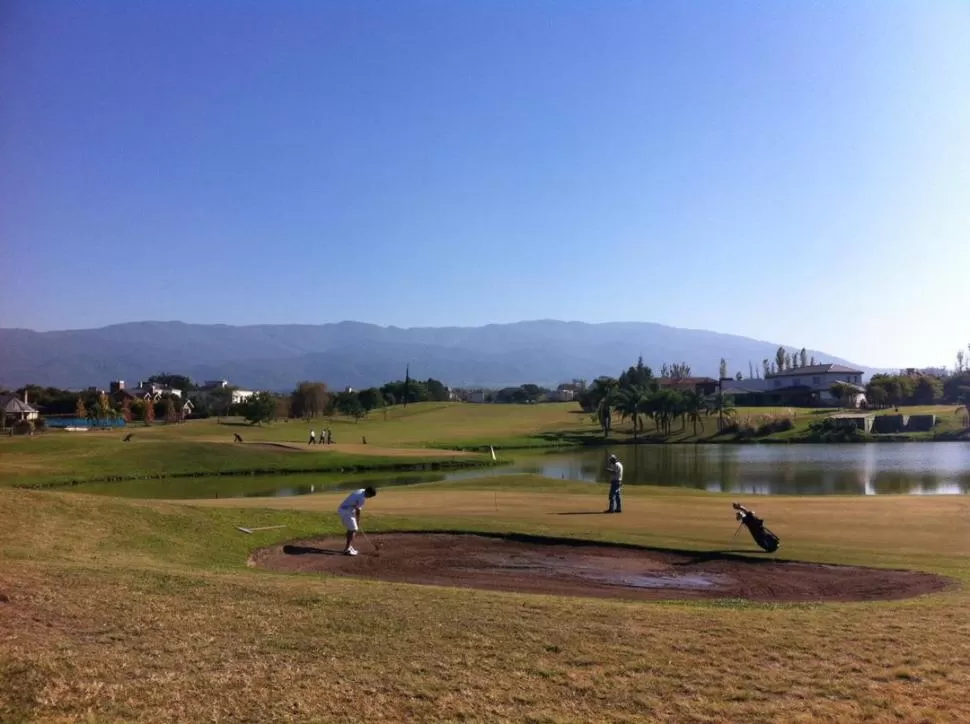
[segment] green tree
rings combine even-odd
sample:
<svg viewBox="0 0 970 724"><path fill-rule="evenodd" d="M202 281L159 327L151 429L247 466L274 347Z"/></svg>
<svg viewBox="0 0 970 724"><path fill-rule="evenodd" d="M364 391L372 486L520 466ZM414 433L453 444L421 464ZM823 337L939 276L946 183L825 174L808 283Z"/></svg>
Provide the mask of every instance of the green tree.
<svg viewBox="0 0 970 724"><path fill-rule="evenodd" d="M428 378L423 384L428 400L442 402L449 400L449 392L447 386L440 381L433 378Z"/></svg>
<svg viewBox="0 0 970 724"><path fill-rule="evenodd" d="M349 417L353 417L357 423L360 418L366 415L367 411L362 404L358 394L353 392L340 393L336 396L335 405L338 412L343 415Z"/></svg>
<svg viewBox="0 0 970 724"><path fill-rule="evenodd" d="M612 427L612 417L619 398L619 389L616 381L611 378L599 378L594 385L602 381L603 389L603 396L599 401L596 408L595 416L598 423L603 430L604 438L608 437Z"/></svg>
<svg viewBox="0 0 970 724"><path fill-rule="evenodd" d="M146 425L151 425L155 419L155 409L154 402L150 399L144 401L144 408L143 419Z"/></svg>
<svg viewBox="0 0 970 724"><path fill-rule="evenodd" d="M766 357L762 362L763 368L763 378L767 378L770 373L770 368L769 361Z"/></svg>
<svg viewBox="0 0 970 724"><path fill-rule="evenodd" d="M852 386L843 382L834 382L830 388L830 393L839 400L841 406L845 407L849 407L856 393Z"/></svg>
<svg viewBox="0 0 970 724"><path fill-rule="evenodd" d="M577 400L584 412L595 413L599 410L604 399L612 393L618 387L619 383L617 379L610 377L602 376L598 378L580 394Z"/></svg>
<svg viewBox="0 0 970 724"><path fill-rule="evenodd" d="M885 387L881 385L870 385L872 384L866 386L866 393L867 403L872 407L884 407L888 401L888 394Z"/></svg>
<svg viewBox="0 0 970 724"><path fill-rule="evenodd" d="M177 412L175 404L171 396L167 396L164 401L164 418L167 423L175 422L177 418Z"/></svg>
<svg viewBox="0 0 970 724"><path fill-rule="evenodd" d="M291 413L293 417L309 420L324 414L330 394L325 383L319 382L303 381L298 384L291 397Z"/></svg>
<svg viewBox="0 0 970 724"><path fill-rule="evenodd" d="M276 401L272 395L268 392L257 392L242 403L240 405L240 411L244 418L251 424L261 424L272 420L276 411Z"/></svg>
<svg viewBox="0 0 970 724"><path fill-rule="evenodd" d="M970 386L966 386L961 388L959 399L959 407L955 410L956 414L963 416L965 426L970 426Z"/></svg>
<svg viewBox="0 0 970 724"><path fill-rule="evenodd" d="M635 442L643 426L641 416L648 411L651 392L645 387L638 385L632 385L618 389L614 400L615 410L619 413L622 420L630 420L632 424L633 436Z"/></svg>
<svg viewBox="0 0 970 724"><path fill-rule="evenodd" d="M227 416L231 413L234 387L226 387L216 389L209 393L206 398L211 413L219 417Z"/></svg>
<svg viewBox="0 0 970 724"><path fill-rule="evenodd" d="M693 389L683 391L682 396L683 411L687 418L693 424L693 433L696 437L698 424L704 431L703 416L707 409L707 404L703 395Z"/></svg>
<svg viewBox="0 0 970 724"><path fill-rule="evenodd" d="M719 379L724 379L728 377L728 364L726 358L721 358L719 368Z"/></svg>
<svg viewBox="0 0 970 724"><path fill-rule="evenodd" d="M718 419L718 431L724 430L724 422L725 418L729 418L734 415L735 411L732 398L719 391L712 399L709 412L717 415Z"/></svg>
<svg viewBox="0 0 970 724"><path fill-rule="evenodd" d="M76 401L75 412L75 416L80 419L87 419L88 415L87 410L84 403L82 397L78 396Z"/></svg>
<svg viewBox="0 0 970 724"><path fill-rule="evenodd" d="M370 411L384 406L384 397L378 388L372 387L359 391L358 397L361 404L366 411Z"/></svg>
<svg viewBox="0 0 970 724"><path fill-rule="evenodd" d="M924 405L934 404L942 398L943 390L943 384L938 378L927 375L922 375L917 379L913 393L913 400L915 404Z"/></svg>
<svg viewBox="0 0 970 724"><path fill-rule="evenodd" d="M808 356L806 348L803 347L799 353L799 358L800 366L804 367L808 366Z"/></svg>
<svg viewBox="0 0 970 724"><path fill-rule="evenodd" d="M682 380L691 376L691 366L685 362L678 362L680 363L675 363L670 366L670 378L674 380Z"/></svg>
<svg viewBox="0 0 970 724"><path fill-rule="evenodd" d="M95 406L95 415L99 422L103 423L109 419L113 419L115 417L115 413L106 394L102 392L99 394L97 402Z"/></svg>
<svg viewBox="0 0 970 724"><path fill-rule="evenodd" d="M787 358L787 354L785 348L781 346L777 349L775 359L776 367L779 372L784 371L786 363Z"/></svg>

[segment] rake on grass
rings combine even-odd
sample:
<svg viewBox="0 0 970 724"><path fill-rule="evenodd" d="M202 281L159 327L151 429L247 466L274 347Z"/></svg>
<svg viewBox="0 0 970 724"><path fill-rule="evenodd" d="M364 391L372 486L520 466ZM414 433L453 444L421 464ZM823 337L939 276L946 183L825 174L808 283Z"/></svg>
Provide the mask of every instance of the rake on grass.
<svg viewBox="0 0 970 724"><path fill-rule="evenodd" d="M249 528L245 527L237 527L237 531L238 530L247 534L252 534L257 531L285 528L285 525L277 525L275 526L270 526Z"/></svg>

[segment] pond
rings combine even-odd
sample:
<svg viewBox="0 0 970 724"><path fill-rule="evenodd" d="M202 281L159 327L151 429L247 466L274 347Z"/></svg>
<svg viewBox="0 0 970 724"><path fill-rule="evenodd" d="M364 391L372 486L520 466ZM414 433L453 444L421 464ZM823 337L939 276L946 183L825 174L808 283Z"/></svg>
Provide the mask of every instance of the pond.
<svg viewBox="0 0 970 724"><path fill-rule="evenodd" d="M745 494L825 495L838 494L970 494L970 443L948 443L887 443L820 445L660 445L620 446L613 450L624 464L626 485L646 484ZM373 485L382 487L525 473L560 479L607 483L605 467L609 450L602 448L557 452L512 454L516 462L508 466L451 472L420 472L346 475L318 474L189 478L78 485L71 490L128 497L151 498L203 498L286 496L310 494L327 490L344 490Z"/></svg>
<svg viewBox="0 0 970 724"><path fill-rule="evenodd" d="M748 494L812 495L841 494L970 494L970 443L914 443L831 444L665 445L620 446L611 451L604 449L575 451L519 458L515 470L556 478L607 483L606 463L609 453L613 451L624 465L624 483L693 488L715 492L734 492ZM467 473L455 473L452 478L465 477Z"/></svg>

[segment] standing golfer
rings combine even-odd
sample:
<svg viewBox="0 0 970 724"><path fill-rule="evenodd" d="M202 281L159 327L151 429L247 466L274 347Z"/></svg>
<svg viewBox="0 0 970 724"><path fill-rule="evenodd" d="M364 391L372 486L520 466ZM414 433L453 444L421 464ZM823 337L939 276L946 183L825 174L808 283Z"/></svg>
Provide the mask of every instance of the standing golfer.
<svg viewBox="0 0 970 724"><path fill-rule="evenodd" d="M316 440L315 432L312 428L309 433L309 439L307 444L309 445L313 445L314 444Z"/></svg>
<svg viewBox="0 0 970 724"><path fill-rule="evenodd" d="M622 513L621 495L623 474L623 465L620 463L615 455L610 455L607 470L610 474L609 508L605 513Z"/></svg>
<svg viewBox="0 0 970 724"><path fill-rule="evenodd" d="M343 554L354 556L359 553L352 545L355 535L358 530L361 511L366 499L376 496L376 491L372 486L363 489L359 489L350 494L338 507L338 513L346 530L346 543Z"/></svg>

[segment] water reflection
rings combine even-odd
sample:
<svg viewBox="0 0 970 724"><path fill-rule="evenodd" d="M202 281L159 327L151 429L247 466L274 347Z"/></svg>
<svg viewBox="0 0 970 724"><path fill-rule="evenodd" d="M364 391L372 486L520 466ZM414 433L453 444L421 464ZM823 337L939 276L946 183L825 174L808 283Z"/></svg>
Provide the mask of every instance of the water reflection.
<svg viewBox="0 0 970 724"><path fill-rule="evenodd" d="M613 451L625 466L624 482L629 485L644 484L753 495L788 494L801 495L970 494L970 443L881 443L829 445L646 445L547 453L528 453L518 456L514 465L449 472L420 472L393 474L243 476L84 484L72 490L138 498L226 498L306 495L326 491L354 489L371 485L382 487L525 473L558 479L608 483L607 458Z"/></svg>
<svg viewBox="0 0 970 724"><path fill-rule="evenodd" d="M651 445L627 446L613 450L625 465L625 483L696 488L713 492L733 492L749 494L858 495L895 494L970 494L970 443L879 443L846 445ZM611 451L601 449L541 455L520 459L510 472L525 472L549 477L607 483L606 460Z"/></svg>

